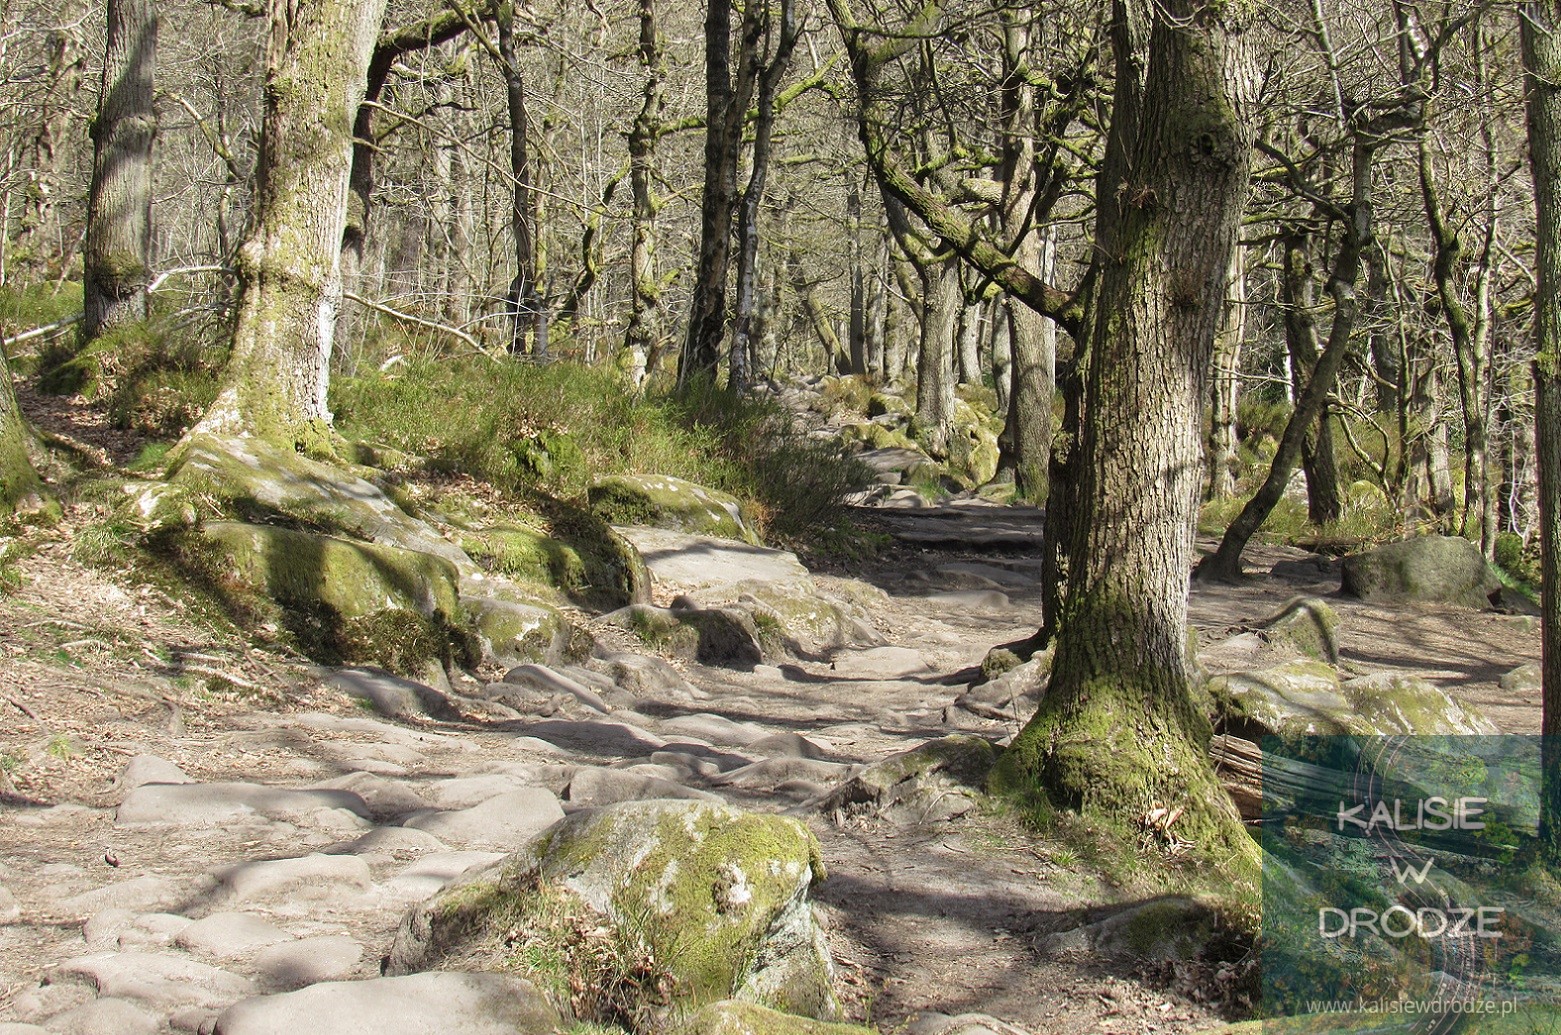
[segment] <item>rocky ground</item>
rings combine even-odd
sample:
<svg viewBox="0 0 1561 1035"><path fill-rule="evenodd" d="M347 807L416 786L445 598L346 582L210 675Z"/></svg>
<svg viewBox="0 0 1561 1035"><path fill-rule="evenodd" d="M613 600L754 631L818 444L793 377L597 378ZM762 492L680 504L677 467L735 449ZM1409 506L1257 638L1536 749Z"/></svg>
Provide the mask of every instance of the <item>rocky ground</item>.
<svg viewBox="0 0 1561 1035"><path fill-rule="evenodd" d="M717 797L756 811L789 811L804 817L821 841L830 876L818 891L850 1016L890 1029L909 1023L918 1034L952 1030L948 1017L980 1013L1026 1032L1194 1032L1223 1024L1209 977L1055 949L1051 936L1135 901L1073 865L1066 847L1039 845L1004 816L969 807L830 811L819 800L865 766L960 728L1001 738L1019 721L954 708L989 646L1024 635L1035 626L1036 515L966 504L878 512L895 545L851 574L884 592L858 592L878 641L739 670L626 653L588 667L531 668L496 680L426 688L378 676L316 670L213 633L178 601L77 564L62 540L22 562L23 586L0 599L0 801L0 1033L209 1031L230 1003L325 982L376 977L405 911L468 869L493 861L566 813L610 801L674 796ZM1499 688L1498 677L1539 653L1532 619L1486 612L1367 605L1340 598L1342 668L1413 670L1481 708L1509 733L1538 730L1537 694ZM1235 587L1196 587L1192 612L1207 641L1241 631L1298 593L1333 593L1338 576L1291 550L1255 549L1251 565L1282 572ZM677 559L707 569L709 543L687 542L651 565L660 598L679 592ZM475 990L436 983L402 989L412 1008L448 1008Z"/></svg>

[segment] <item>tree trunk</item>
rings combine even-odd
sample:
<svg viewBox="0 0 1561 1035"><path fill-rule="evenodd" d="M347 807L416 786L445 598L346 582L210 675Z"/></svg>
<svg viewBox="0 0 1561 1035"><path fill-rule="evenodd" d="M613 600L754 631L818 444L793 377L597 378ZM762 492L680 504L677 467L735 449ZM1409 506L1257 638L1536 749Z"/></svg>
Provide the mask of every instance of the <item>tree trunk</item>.
<svg viewBox="0 0 1561 1035"><path fill-rule="evenodd" d="M1050 485L1049 474L1053 435L1053 398L1055 393L1056 323L1012 298L1005 301L1011 362L1011 391L1000 448L999 468L1012 470L1017 500L1039 504L1047 499ZM1055 242L1050 234L1031 234L1021 246L1021 260L1031 264L1043 278L1050 279L1055 270Z"/></svg>
<svg viewBox="0 0 1561 1035"><path fill-rule="evenodd" d="M956 334L957 350L957 382L961 384L973 384L978 385L982 383L982 368L979 355L980 349L982 304L972 304L968 300L961 306Z"/></svg>
<svg viewBox="0 0 1561 1035"><path fill-rule="evenodd" d="M1535 321L1536 439L1539 456L1542 589L1542 734L1543 774L1539 834L1544 853L1552 864L1561 860L1561 517L1556 504L1561 498L1561 0L1531 0L1520 8L1520 33L1525 82L1529 148L1536 204Z"/></svg>
<svg viewBox="0 0 1561 1035"><path fill-rule="evenodd" d="M656 263L655 219L659 206L652 187L657 173L656 146L661 134L665 78L664 49L656 17L655 0L639 0L639 31L638 58L644 81L641 106L629 134L631 202L631 250L632 306L625 342L629 355L631 381L638 387L653 369L661 349L662 321L660 281Z"/></svg>
<svg viewBox="0 0 1561 1035"><path fill-rule="evenodd" d="M1084 429L1069 582L1048 691L1040 707L1000 761L999 783L1037 783L1057 805L1109 816L1169 841L1186 841L1245 875L1256 851L1206 759L1209 724L1193 698L1187 660L1187 586L1202 476L1201 415L1249 173L1252 130L1248 122L1253 73L1238 34L1226 24L1240 6L1175 0L1140 6L1117 0L1112 36L1117 68L1113 114L1097 192L1096 250L1106 257L1093 303ZM1172 827L1155 831L1153 809L1186 808Z"/></svg>
<svg viewBox="0 0 1561 1035"><path fill-rule="evenodd" d="M545 322L546 318L538 291L538 194L533 188L529 144L530 120L514 28L515 0L497 0L492 12L496 23L501 72L505 81L511 199L511 225L515 271L508 293L512 327L509 351L516 355L534 354L540 358L546 354Z"/></svg>
<svg viewBox="0 0 1561 1035"><path fill-rule="evenodd" d="M958 256L949 255L921 269L923 308L918 355L916 403L912 424L912 434L930 457L941 460L947 458L955 403L954 347L956 333L963 297L960 285Z"/></svg>
<svg viewBox="0 0 1561 1035"><path fill-rule="evenodd" d="M1205 495L1210 500L1227 498L1235 494L1237 469L1239 465L1237 431L1241 355L1246 325L1246 293L1245 252L1239 246L1233 258L1229 292L1221 327L1216 339L1213 373L1211 380L1210 428L1207 443L1208 480Z"/></svg>
<svg viewBox="0 0 1561 1035"><path fill-rule="evenodd" d="M737 295L735 307L733 340L729 357L729 387L737 391L748 387L755 366L754 321L759 302L759 222L769 171L776 98L799 36L794 0L781 0L774 52L758 74L756 115L750 177L743 194L738 222ZM757 5L762 10L768 36L769 15L766 5ZM853 332L852 343L856 348L858 338Z"/></svg>
<svg viewBox="0 0 1561 1035"><path fill-rule="evenodd" d="M1327 285L1335 306L1326 346L1318 350L1315 322L1308 311L1310 272L1306 251L1287 245L1285 280L1294 299L1287 318L1287 337L1294 337L1296 354L1304 358L1317 355L1283 434L1266 479L1225 532L1216 552L1198 565L1198 576L1231 581L1242 576L1241 558L1245 548L1282 497L1300 459L1313 426L1325 412L1338 372L1344 364L1359 314L1357 290L1365 253L1373 247L1374 213L1372 198L1372 173L1378 140L1369 143L1357 142L1353 148L1351 199L1347 209L1348 216ZM1290 236L1305 235L1305 230L1295 230Z"/></svg>
<svg viewBox="0 0 1561 1035"><path fill-rule="evenodd" d="M346 219L353 122L364 92L367 67L384 12L385 0L297 0L272 5L262 136L257 166L254 227L238 256L238 296L232 354L221 393L193 432L249 434L308 451L332 451L326 394L336 318L341 296L340 253Z"/></svg>
<svg viewBox="0 0 1561 1035"><path fill-rule="evenodd" d="M90 342L108 330L146 318L146 287L150 280L150 240L152 151L157 125L154 100L158 19L152 0L110 0L107 7L107 42L99 111L91 129L94 148L93 174L88 198L87 227L83 257L84 297L83 342Z"/></svg>

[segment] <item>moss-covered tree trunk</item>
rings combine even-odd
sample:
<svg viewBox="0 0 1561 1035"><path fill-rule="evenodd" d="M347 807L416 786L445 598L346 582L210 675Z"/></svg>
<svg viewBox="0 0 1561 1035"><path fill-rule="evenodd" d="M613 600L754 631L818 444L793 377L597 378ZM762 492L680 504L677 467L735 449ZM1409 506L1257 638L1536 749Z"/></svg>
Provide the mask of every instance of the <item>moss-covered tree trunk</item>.
<svg viewBox="0 0 1561 1035"><path fill-rule="evenodd" d="M947 459L955 404L955 338L963 299L959 278L960 262L958 257L951 254L921 267L923 305L917 365L917 387L912 432L929 456L939 459Z"/></svg>
<svg viewBox="0 0 1561 1035"><path fill-rule="evenodd" d="M1536 204L1535 319L1536 441L1538 453L1542 579L1542 721L1544 772L1539 833L1549 860L1561 860L1561 513L1556 505L1561 498L1561 0L1533 0L1520 7L1520 33L1525 82L1529 148Z"/></svg>
<svg viewBox="0 0 1561 1035"><path fill-rule="evenodd" d="M279 0L270 5L270 31L253 228L237 257L239 288L232 355L222 391L194 432L255 435L285 446L314 450L329 449L331 416L325 398L341 290L340 257L346 220L353 123L365 90L367 69L385 11L385 0Z"/></svg>
<svg viewBox="0 0 1561 1035"><path fill-rule="evenodd" d="M1187 658L1187 587L1202 478L1201 414L1250 167L1250 64L1234 21L1243 5L1184 0L1145 4L1116 0L1111 33L1117 69L1113 116L1097 192L1096 252L1105 257L1093 306L1084 429L1068 585L1049 689L1039 710L1005 754L998 779L1035 783L1057 804L1113 819L1128 828L1155 829L1213 855L1251 859L1251 843L1207 762L1208 721L1194 702ZM1167 829L1161 809L1184 810Z"/></svg>
<svg viewBox="0 0 1561 1035"><path fill-rule="evenodd" d="M94 146L93 174L88 195L87 226L83 252L83 341L92 341L108 330L146 318L146 288L150 280L150 241L152 152L157 123L153 99L158 21L155 5L148 0L110 0L107 6L107 37L99 111L90 131Z"/></svg>

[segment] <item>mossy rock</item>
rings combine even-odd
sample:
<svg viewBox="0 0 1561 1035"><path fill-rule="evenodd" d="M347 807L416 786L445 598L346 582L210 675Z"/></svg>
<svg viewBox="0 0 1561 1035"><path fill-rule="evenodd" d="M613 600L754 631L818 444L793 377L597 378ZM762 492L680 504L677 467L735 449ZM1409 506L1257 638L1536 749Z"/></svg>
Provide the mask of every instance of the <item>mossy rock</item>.
<svg viewBox="0 0 1561 1035"><path fill-rule="evenodd" d="M1348 720L1350 705L1341 692L1338 677L1333 667L1314 661L1294 661L1258 670L1217 675L1206 684L1214 709L1215 729L1256 742L1263 736L1301 734L1336 735L1350 732Z"/></svg>
<svg viewBox="0 0 1561 1035"><path fill-rule="evenodd" d="M415 674L428 659L465 663L470 657L471 645L460 627L461 614L457 594L458 574L451 563L428 554L273 526L218 521L158 542L191 581L213 593L232 615L254 625L273 623L287 628L303 651L326 663L368 663L401 673Z"/></svg>
<svg viewBox="0 0 1561 1035"><path fill-rule="evenodd" d="M898 417L909 417L911 413L911 406L900 396L880 391L872 393L867 401L866 412L868 417L872 418L892 415Z"/></svg>
<svg viewBox="0 0 1561 1035"><path fill-rule="evenodd" d="M511 521L471 530L463 538L463 548L479 564L508 578L552 590L573 603L594 610L612 610L647 598L649 578L639 553L605 523L587 516L588 520L571 522L567 529L556 530L571 534L571 542L540 529Z"/></svg>
<svg viewBox="0 0 1561 1035"><path fill-rule="evenodd" d="M754 546L761 545L754 523L734 496L680 479L663 475L616 475L597 479L588 493L591 509L609 523L615 525L644 525L681 531L686 533L738 540Z"/></svg>
<svg viewBox="0 0 1561 1035"><path fill-rule="evenodd" d="M482 659L507 667L528 663L576 662L590 656L592 644L587 633L572 624L557 610L541 602L490 598L468 598L464 603Z"/></svg>
<svg viewBox="0 0 1561 1035"><path fill-rule="evenodd" d="M916 443L903 431L887 427L880 423L870 422L848 424L842 427L839 434L841 441L848 446L858 446L864 449L917 449Z"/></svg>
<svg viewBox="0 0 1561 1035"><path fill-rule="evenodd" d="M982 425L957 426L949 437L949 465L954 476L968 489L989 483L995 477L999 459L999 449L996 432Z"/></svg>
<svg viewBox="0 0 1561 1035"><path fill-rule="evenodd" d="M154 521L182 519L182 513L167 513L198 499L203 507L215 506L222 516L357 539L443 558L465 575L479 571L469 557L426 523L406 513L376 485L349 470L281 449L256 438L224 437L201 434L184 443L167 477L171 490L156 496L149 515Z"/></svg>
<svg viewBox="0 0 1561 1035"><path fill-rule="evenodd" d="M959 734L927 742L874 764L829 793L818 804L819 811L827 815L875 813L901 825L918 826L947 821L969 812L976 804L998 757L998 749L983 737Z"/></svg>
<svg viewBox="0 0 1561 1035"><path fill-rule="evenodd" d="M462 968L518 972L572 1005L582 1020L615 1021L638 1014L634 1003L583 1001L570 990L581 970L587 938L615 946L612 958L633 962L640 995L691 1010L727 999L762 1004L814 1019L839 1017L830 957L807 894L824 875L818 842L796 818L747 813L720 803L664 800L620 803L570 815L518 854L466 877L412 911L401 924L387 963L388 974L402 974L450 963Z"/></svg>
<svg viewBox="0 0 1561 1035"><path fill-rule="evenodd" d="M762 634L766 631L767 619L778 623L778 633L788 642L788 648L805 643L815 648L882 643L882 639L866 621L864 609L848 600L824 592L811 579L788 582L741 581L726 588L725 595L735 595L735 605L749 612Z"/></svg>
<svg viewBox="0 0 1561 1035"><path fill-rule="evenodd" d="M764 656L763 635L753 616L739 608L662 608L644 604L635 604L603 616L601 620L632 632L651 648L682 659L714 665L748 668L760 663Z"/></svg>
<svg viewBox="0 0 1561 1035"><path fill-rule="evenodd" d="M732 1000L725 1000L705 1006L683 1020L673 1023L668 1030L671 1035L873 1035L873 1029L847 1024L829 1022L778 1012L756 1004Z"/></svg>
<svg viewBox="0 0 1561 1035"><path fill-rule="evenodd" d="M1269 646L1294 652L1308 659L1337 665L1339 660L1337 612L1325 602L1312 596L1291 600L1279 612L1260 627L1261 636Z"/></svg>
<svg viewBox="0 0 1561 1035"><path fill-rule="evenodd" d="M1370 601L1443 603L1472 608L1486 608L1501 587L1499 579L1476 545L1460 537L1423 536L1387 545L1344 558L1342 587L1345 593Z"/></svg>
<svg viewBox="0 0 1561 1035"><path fill-rule="evenodd" d="M1346 681L1341 689L1353 712L1353 732L1370 735L1490 735L1500 733L1498 727L1470 705L1461 704L1444 691L1422 678L1395 672L1377 672Z"/></svg>
<svg viewBox="0 0 1561 1035"><path fill-rule="evenodd" d="M1165 896L1129 907L1096 922L1051 936L1046 940L1046 948L1054 952L1086 952L1098 958L1121 961L1171 962L1193 960L1202 956L1209 943L1218 937L1218 916L1210 907L1194 899L1178 896Z"/></svg>

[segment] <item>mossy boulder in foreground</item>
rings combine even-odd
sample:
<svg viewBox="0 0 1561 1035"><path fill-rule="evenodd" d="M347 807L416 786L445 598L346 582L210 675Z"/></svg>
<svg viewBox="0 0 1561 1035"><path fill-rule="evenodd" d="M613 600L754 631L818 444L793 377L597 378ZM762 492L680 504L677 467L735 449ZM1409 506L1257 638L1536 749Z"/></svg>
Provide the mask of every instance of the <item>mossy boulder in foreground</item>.
<svg viewBox="0 0 1561 1035"><path fill-rule="evenodd" d="M752 520L744 511L736 497L677 478L664 475L624 475L599 478L588 493L592 510L613 525L645 525L690 533L738 540L758 547L760 541Z"/></svg>
<svg viewBox="0 0 1561 1035"><path fill-rule="evenodd" d="M817 1020L778 1012L752 1003L730 1000L725 1000L707 1005L669 1029L672 1035L873 1035L872 1029L858 1026Z"/></svg>
<svg viewBox="0 0 1561 1035"><path fill-rule="evenodd" d="M719 803L658 800L622 803L573 814L551 828L526 849L468 876L416 908L403 920L387 964L389 974L400 974L443 966L516 972L534 981L583 1018L618 1022L734 998L821 1020L839 1017L832 964L807 893L824 874L818 844L804 824L788 817L751 814Z"/></svg>
<svg viewBox="0 0 1561 1035"><path fill-rule="evenodd" d="M1500 582L1476 545L1460 537L1424 536L1390 544L1344 558L1342 588L1345 593L1371 601L1444 603L1473 608L1489 607L1492 595L1500 590Z"/></svg>

